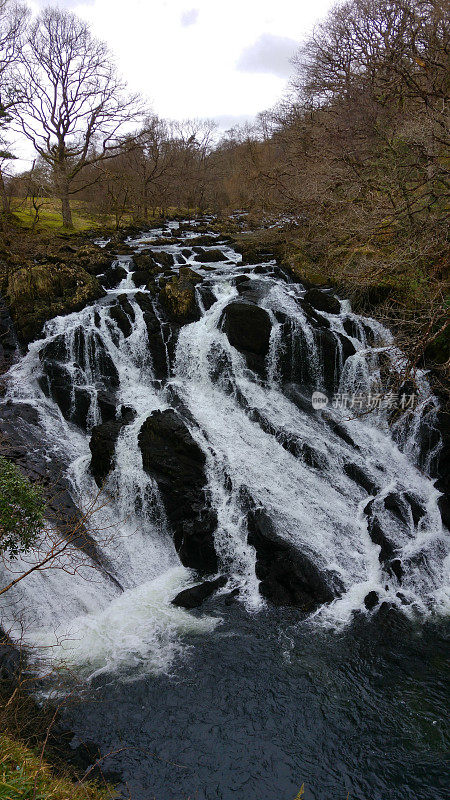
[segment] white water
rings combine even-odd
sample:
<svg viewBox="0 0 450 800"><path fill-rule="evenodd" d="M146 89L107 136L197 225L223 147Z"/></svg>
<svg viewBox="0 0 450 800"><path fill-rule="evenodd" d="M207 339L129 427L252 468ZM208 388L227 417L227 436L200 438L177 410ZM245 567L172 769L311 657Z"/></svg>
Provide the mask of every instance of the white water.
<svg viewBox="0 0 450 800"><path fill-rule="evenodd" d="M89 434L64 419L56 404L45 397L37 381L42 373L39 350L52 339L64 335L73 383L87 388L91 397L88 427L101 421L96 393L103 378L89 347L90 337L99 335L119 374L117 402L135 410L135 420L122 428L116 447L116 467L109 476L89 526L123 591L103 573L84 566L74 576L59 569L33 574L2 602L2 625L18 638L23 624L26 641L44 648L45 657L90 677L104 671L140 674L146 671L167 671L183 651L186 636L210 633L220 622L219 616L195 615L171 606L170 600L196 577L179 564L156 485L144 472L138 444L139 429L152 410L168 408L174 392L185 403L197 425L188 424L207 457L208 488L219 519L215 539L221 572L230 579L225 591L239 587L241 600L250 611L262 607L255 570L255 552L247 542L246 511L242 498L245 489L275 523L277 532L343 583L342 597L315 612L314 624L347 624L370 590L411 613L432 614L448 611L448 548L437 505L438 493L430 479L415 466L422 414L435 414L435 401L429 401L425 376L419 376L423 404L394 426L395 444L386 411L360 417L329 408L327 413L345 427L360 450L356 451L335 434L321 416L300 410L282 392L280 358L284 345L275 312L283 312L306 341L306 356L316 389L323 389L323 366L312 328L296 300L303 295L303 287L262 275L254 276L269 289L260 304L269 311L274 322L265 384L247 369L244 357L230 345L219 324L223 309L238 293L231 279L237 274L251 274L252 268L239 267L240 258L229 248L218 245L230 261L217 264L206 275L217 300L199 321L181 328L169 387L155 383L143 314L134 297L136 290L129 275L101 302L78 313L52 320L46 327L45 338L32 344L27 355L9 371L7 401L25 401L38 408L44 445L67 464L75 501L84 508L99 492L89 472ZM391 371L400 371L402 356L393 348L391 335L375 321L354 316L346 302L339 316L325 314L333 330L344 334L343 321L347 318L356 324L360 337L351 339L357 351L341 368L342 347L335 366L340 392L375 392L381 389L380 355L389 361ZM371 542L363 509L371 497L343 472L343 464L350 461L361 467L380 488L373 505L394 543L404 570L402 585L384 570L378 559L379 547ZM415 528L411 513L407 527L383 506L383 498L391 491L409 491L427 510ZM109 303L120 293L127 293L135 314L132 332L127 340L108 316ZM282 448L280 437L293 437L315 449L325 466L317 470ZM81 325L86 338L84 372L76 366L75 336ZM275 437L249 418L248 409L254 409L280 433ZM137 250L149 249L157 231L140 238ZM154 248L178 255L182 244ZM371 330L376 344L368 345L365 330ZM187 263L201 271L191 257ZM120 261L129 270L130 259ZM224 365L218 378L218 364Z"/></svg>

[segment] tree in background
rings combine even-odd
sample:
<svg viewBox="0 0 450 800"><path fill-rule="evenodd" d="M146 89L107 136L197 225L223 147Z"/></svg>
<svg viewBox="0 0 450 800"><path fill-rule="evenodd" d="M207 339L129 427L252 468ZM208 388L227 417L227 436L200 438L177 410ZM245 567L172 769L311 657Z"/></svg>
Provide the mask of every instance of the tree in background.
<svg viewBox="0 0 450 800"><path fill-rule="evenodd" d="M10 209L10 196L7 191L5 181L5 167L14 157L10 150L7 140L7 131L12 120L11 113L21 97L17 81L16 67L21 55L24 36L29 15L29 10L24 6L9 0L0 0L0 190L2 194L3 210L8 213Z"/></svg>
<svg viewBox="0 0 450 800"><path fill-rule="evenodd" d="M124 127L139 115L140 110L137 97L125 95L125 85L119 78L106 45L92 36L87 25L73 14L56 9L46 8L30 28L22 54L20 84L22 100L15 114L21 130L32 143L39 155L51 168L56 192L61 201L63 226L73 228L70 201L71 194L80 190L80 176L89 166L109 158L118 151Z"/></svg>

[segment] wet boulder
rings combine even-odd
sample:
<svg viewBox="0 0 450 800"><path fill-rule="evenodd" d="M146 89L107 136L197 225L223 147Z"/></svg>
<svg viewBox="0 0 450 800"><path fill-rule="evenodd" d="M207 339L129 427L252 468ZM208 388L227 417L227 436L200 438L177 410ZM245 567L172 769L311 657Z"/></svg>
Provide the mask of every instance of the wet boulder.
<svg viewBox="0 0 450 800"><path fill-rule="evenodd" d="M174 277L167 282L161 291L159 297L162 306L171 320L181 325L195 321L200 318L200 313L196 301L194 284L187 277Z"/></svg>
<svg viewBox="0 0 450 800"><path fill-rule="evenodd" d="M108 421L96 426L92 430L89 445L91 452L91 461L89 467L91 473L97 485L101 488L107 476L115 466L115 450L118 437L123 427L134 419L135 413L133 410L123 407L121 415L119 418Z"/></svg>
<svg viewBox="0 0 450 800"><path fill-rule="evenodd" d="M285 540L277 534L273 522L262 509L251 509L248 514L248 543L254 547L256 552L256 574L260 581L259 588L261 595L274 604L281 606L297 606L306 611L312 611L323 603L330 602L341 592L336 576L331 576L317 566L309 555L301 552L293 545Z"/></svg>
<svg viewBox="0 0 450 800"><path fill-rule="evenodd" d="M100 246L92 244L86 244L76 250L75 257L77 264L83 267L88 273L96 275L102 273L111 266L111 256Z"/></svg>
<svg viewBox="0 0 450 800"><path fill-rule="evenodd" d="M75 360L78 366L83 370L89 369L96 378L104 383L109 388L117 388L119 385L119 377L117 369L100 335L95 331L87 331L80 325L76 330L74 336L74 350Z"/></svg>
<svg viewBox="0 0 450 800"><path fill-rule="evenodd" d="M46 396L51 398L59 407L64 418L86 429L91 402L91 393L85 387L74 384L78 376L76 371L72 372L63 364L53 361L46 360L42 361L43 374L39 380L39 385Z"/></svg>
<svg viewBox="0 0 450 800"><path fill-rule="evenodd" d="M217 572L217 559L214 544L214 533L217 523L217 517L211 506L207 493L206 457L179 414L172 409L162 411L154 411L143 424L138 437L144 469L157 483L173 533L175 546L183 566L193 568L204 574L211 574Z"/></svg>
<svg viewBox="0 0 450 800"><path fill-rule="evenodd" d="M354 463L346 463L344 466L344 473L371 495L377 494L378 488L369 475L360 467Z"/></svg>
<svg viewBox="0 0 450 800"><path fill-rule="evenodd" d="M409 505L413 519L414 526L417 526L419 522L426 513L425 509L419 500L410 492L405 492L404 496Z"/></svg>
<svg viewBox="0 0 450 800"><path fill-rule="evenodd" d="M179 278L183 278L188 280L195 285L203 281L203 277L189 267L185 266L181 266L179 269Z"/></svg>
<svg viewBox="0 0 450 800"><path fill-rule="evenodd" d="M259 372L263 370L265 357L269 351L270 338L272 325L268 312L255 304L241 300L237 300L227 305L222 314L220 323L231 345L245 355L249 367Z"/></svg>
<svg viewBox="0 0 450 800"><path fill-rule="evenodd" d="M173 605L189 609L198 607L216 591L227 583L227 579L222 575L214 580L209 581L205 581L192 587L190 587L182 591L171 601Z"/></svg>
<svg viewBox="0 0 450 800"><path fill-rule="evenodd" d="M364 513L368 516L367 525L368 532L372 542L380 548L378 559L388 574L393 575L401 582L403 573L401 562L397 555L397 551L395 546L384 529L380 520L377 515L373 510L373 501L364 508Z"/></svg>
<svg viewBox="0 0 450 800"><path fill-rule="evenodd" d="M9 275L6 295L6 299L18 336L24 341L29 342L41 333L44 322L56 316L78 311L103 296L104 292L95 276L91 275L81 267L63 264L37 264L15 271Z"/></svg>
<svg viewBox="0 0 450 800"><path fill-rule="evenodd" d="M102 285L106 289L112 289L116 288L123 279L127 277L127 270L120 263L115 263L108 269L105 272L99 279Z"/></svg>
<svg viewBox="0 0 450 800"><path fill-rule="evenodd" d="M328 292L315 288L311 288L305 293L304 300L317 310L332 314L340 314L340 303L338 299Z"/></svg>
<svg viewBox="0 0 450 800"><path fill-rule="evenodd" d="M148 346L152 357L153 367L155 378L162 380L168 377L168 373L167 352L163 334L162 326L155 312L151 298L143 293L139 292L135 295L135 299L143 312L144 321L146 325L148 338Z"/></svg>
<svg viewBox="0 0 450 800"><path fill-rule="evenodd" d="M167 268L171 268L175 265L175 260L173 254L162 251L155 251L151 253L154 261L162 267Z"/></svg>
<svg viewBox="0 0 450 800"><path fill-rule="evenodd" d="M379 598L377 592L372 590L365 596L364 601L365 608L369 611L373 610L377 606L379 602Z"/></svg>
<svg viewBox="0 0 450 800"><path fill-rule="evenodd" d="M270 292L270 283L259 280L249 279L245 281L241 281L237 284L236 284L239 295L245 300L257 304Z"/></svg>
<svg viewBox="0 0 450 800"><path fill-rule="evenodd" d="M118 302L111 306L109 311L110 317L114 320L126 339L131 333L132 331L132 326L130 320L123 307L119 302Z"/></svg>
<svg viewBox="0 0 450 800"><path fill-rule="evenodd" d="M323 368L324 384L327 391L332 392L336 390L339 384L341 363L344 364L348 358L355 354L356 350L350 339L343 335L323 328L318 328L314 332L316 343L319 350Z"/></svg>
<svg viewBox="0 0 450 800"><path fill-rule="evenodd" d="M89 444L91 452L91 460L89 468L97 485L101 488L107 476L114 467L114 457L116 442L124 422L123 420L112 420L93 427Z"/></svg>
<svg viewBox="0 0 450 800"><path fill-rule="evenodd" d="M183 245L191 247L197 250L201 249L201 247L214 245L217 240L217 236L210 234L203 234L198 236L185 239Z"/></svg>
<svg viewBox="0 0 450 800"><path fill-rule="evenodd" d="M152 276L147 271L143 270L136 270L132 272L132 279L135 287L138 288L144 287L147 288L152 280Z"/></svg>
<svg viewBox="0 0 450 800"><path fill-rule="evenodd" d="M227 258L223 252L217 249L211 249L207 250L200 247L194 247L193 249L196 254L193 259L197 262L212 263L218 262L227 261Z"/></svg>
<svg viewBox="0 0 450 800"><path fill-rule="evenodd" d="M133 262L136 267L141 271L152 271L159 270L160 265L156 262L151 253L146 252L142 252L133 254Z"/></svg>

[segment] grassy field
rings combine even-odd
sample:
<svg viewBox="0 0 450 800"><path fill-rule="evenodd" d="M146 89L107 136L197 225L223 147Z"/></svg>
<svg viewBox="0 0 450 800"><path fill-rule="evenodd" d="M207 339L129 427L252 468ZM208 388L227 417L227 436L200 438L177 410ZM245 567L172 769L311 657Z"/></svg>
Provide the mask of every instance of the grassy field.
<svg viewBox="0 0 450 800"><path fill-rule="evenodd" d="M113 217L108 218L90 213L83 202L73 200L72 205L72 214L75 233L98 228L114 227L114 221ZM60 202L54 198L40 198L39 218L35 226L36 230L54 231L59 233L66 231L62 223L62 216L60 208ZM36 216L35 212L29 199L23 200L14 199L12 203L12 215L22 228L32 229ZM125 222L131 220L130 216Z"/></svg>
<svg viewBox="0 0 450 800"><path fill-rule="evenodd" d="M63 227L60 201L57 198L39 198L40 209L38 221L34 222L37 216L30 199L21 200L13 197L11 208L13 217L22 228L32 229L34 223L34 229L40 231L46 231L58 233L77 233L99 229L109 229L114 230L116 226L114 215L95 214L90 211L85 202L74 199L71 200L72 216L74 229L67 229ZM188 217L193 210L185 209L169 208L166 213L170 216L185 213ZM123 215L120 222L121 228L134 222L131 212ZM159 211L154 218L160 219Z"/></svg>

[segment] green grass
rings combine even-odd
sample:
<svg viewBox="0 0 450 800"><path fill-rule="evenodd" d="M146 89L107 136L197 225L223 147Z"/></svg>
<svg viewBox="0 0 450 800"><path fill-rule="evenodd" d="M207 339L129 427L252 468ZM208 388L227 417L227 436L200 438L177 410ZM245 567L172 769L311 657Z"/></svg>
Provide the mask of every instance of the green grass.
<svg viewBox="0 0 450 800"><path fill-rule="evenodd" d="M39 212L39 221L35 226L35 230L60 232L77 233L98 228L105 228L105 220L100 221L93 215L78 201L72 201L72 214L74 230L69 230L63 227L59 201L53 198L43 198L44 203ZM12 204L12 215L22 228L32 229L35 217L35 213L28 200L20 202L17 201ZM112 218L106 222L106 227L110 224L113 228L113 220Z"/></svg>
<svg viewBox="0 0 450 800"><path fill-rule="evenodd" d="M21 743L14 740L7 736L0 735L0 800L110 800L117 796L114 791L108 787L103 788L91 783L78 784L67 778L54 776L49 767L38 755Z"/></svg>
<svg viewBox="0 0 450 800"><path fill-rule="evenodd" d="M69 234L100 229L115 229L115 219L113 215L99 215L91 213L86 203L73 199L71 201L72 217L74 228L69 230L63 226L60 208L60 201L56 198L40 198L43 204L39 212L39 220L35 226L35 230ZM21 228L32 229L35 217L35 213L29 200L12 199L12 215ZM193 210L172 207L166 211L169 217L184 213L188 216ZM131 212L124 214L121 220L121 227L131 224L133 220ZM161 219L158 211L154 218Z"/></svg>

